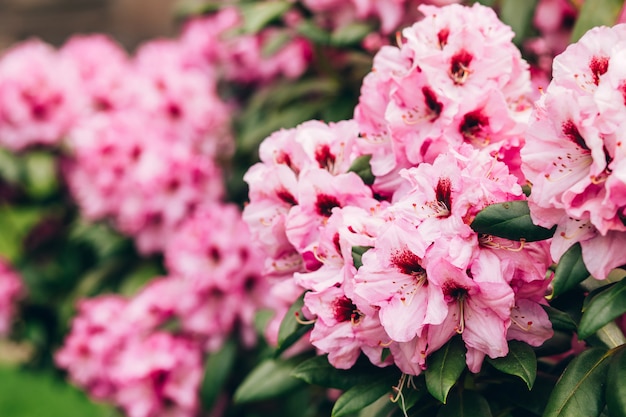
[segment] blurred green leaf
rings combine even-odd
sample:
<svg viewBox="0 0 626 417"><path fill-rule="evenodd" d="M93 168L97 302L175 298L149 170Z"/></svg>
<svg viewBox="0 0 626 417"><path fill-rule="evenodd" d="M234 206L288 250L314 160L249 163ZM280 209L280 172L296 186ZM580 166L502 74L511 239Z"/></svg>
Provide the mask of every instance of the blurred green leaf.
<svg viewBox="0 0 626 417"><path fill-rule="evenodd" d="M611 417L626 417L626 350L623 346L611 359L607 376L606 399L608 411Z"/></svg>
<svg viewBox="0 0 626 417"><path fill-rule="evenodd" d="M553 235L555 228L551 229L547 229L533 224L531 218L527 200L519 200L489 205L480 211L470 225L474 231L478 233L491 235L507 239L519 241L523 239L528 242L548 239Z"/></svg>
<svg viewBox="0 0 626 417"><path fill-rule="evenodd" d="M39 207L23 207L3 205L0 204L0 255L9 261L13 263L17 262L23 255L23 244L24 240L32 228L40 222L48 212L47 209Z"/></svg>
<svg viewBox="0 0 626 417"><path fill-rule="evenodd" d="M10 183L15 184L21 182L21 162L19 157L15 153L11 152L4 148L0 148L0 178Z"/></svg>
<svg viewBox="0 0 626 417"><path fill-rule="evenodd" d="M466 363L465 359L465 347L461 338L457 336L452 339L428 358L427 363L427 368L425 372L426 384L429 392L437 399L445 404L449 391L456 382L465 368Z"/></svg>
<svg viewBox="0 0 626 417"><path fill-rule="evenodd" d="M532 21L538 0L526 0L522 1L518 0L501 0L499 12L499 16L502 21L511 27L515 34L513 41L518 45L524 40L526 39L532 28Z"/></svg>
<svg viewBox="0 0 626 417"><path fill-rule="evenodd" d="M292 4L287 1L266 1L240 5L240 9L243 15L244 20L243 29L245 33L256 33L267 26L268 24L282 16L285 12L291 8Z"/></svg>
<svg viewBox="0 0 626 417"><path fill-rule="evenodd" d="M623 280L618 283L614 284L592 297L585 308L578 327L578 334L581 339L586 339L605 325L625 313L626 313L626 280Z"/></svg>
<svg viewBox="0 0 626 417"><path fill-rule="evenodd" d="M0 416L31 417L111 417L115 415L112 408L104 405L97 405L89 401L83 393L49 374L42 372L37 373L6 367L0 367Z"/></svg>
<svg viewBox="0 0 626 417"><path fill-rule="evenodd" d="M311 20L304 20L297 24L296 28L297 33L318 44L325 45L330 43L330 33L318 26Z"/></svg>
<svg viewBox="0 0 626 417"><path fill-rule="evenodd" d="M570 43L576 42L590 29L597 26L613 26L616 22L623 5L623 0L585 0L582 5L578 18L572 32Z"/></svg>
<svg viewBox="0 0 626 417"><path fill-rule="evenodd" d="M350 167L348 171L351 172L355 172L362 179L365 184L370 185L374 183L375 178L372 172L370 162L373 155L364 155L355 159Z"/></svg>
<svg viewBox="0 0 626 417"><path fill-rule="evenodd" d="M362 22L355 21L338 27L330 34L330 41L331 45L342 47L358 44L360 42L370 33L374 32L374 28L372 25Z"/></svg>
<svg viewBox="0 0 626 417"><path fill-rule="evenodd" d="M553 296L557 296L569 290L573 289L581 282L590 276L582 259L582 252L580 244L577 243L570 247L561 257L557 265L552 283L553 289Z"/></svg>
<svg viewBox="0 0 626 417"><path fill-rule="evenodd" d="M313 327L313 323L307 324L303 324L299 321L303 319L301 310L304 304L304 292L292 305L281 322L279 329L278 340L278 345L276 353L277 357L296 342Z"/></svg>
<svg viewBox="0 0 626 417"><path fill-rule="evenodd" d="M605 388L609 359L606 349L598 348L592 348L584 351L571 361L557 383L552 393L545 410L544 417L579 417L598 416L605 405Z"/></svg>
<svg viewBox="0 0 626 417"><path fill-rule="evenodd" d="M391 375L378 380L361 383L354 385L343 393L337 400L332 410L331 417L338 417L347 415L358 412L367 406L373 403L382 397L392 393L392 386L399 380Z"/></svg>
<svg viewBox="0 0 626 417"><path fill-rule="evenodd" d="M520 377L526 384L529 390L532 389L536 376L537 370L537 362L535 352L528 344L519 341L511 340L509 343L509 352L506 357L492 359L487 357L488 362L501 372Z"/></svg>
<svg viewBox="0 0 626 417"><path fill-rule="evenodd" d="M262 47L261 53L263 58L269 58L278 52L289 42L294 38L288 31L284 30L279 30L271 34L271 35L265 42Z"/></svg>
<svg viewBox="0 0 626 417"><path fill-rule="evenodd" d="M436 417L491 417L492 415L488 402L483 396L474 391L468 390L459 390L458 392L451 396L449 402L441 407Z"/></svg>
<svg viewBox="0 0 626 417"><path fill-rule="evenodd" d="M292 373L296 366L302 361L302 357L296 357L285 360L283 359L267 359L262 361L249 373L245 379L237 389L233 398L235 403L240 404L269 399L284 395L296 388L303 385L302 381L292 376Z"/></svg>
<svg viewBox="0 0 626 417"><path fill-rule="evenodd" d="M24 155L23 160L25 172L25 188L29 195L36 199L42 199L50 196L58 190L59 186L59 174L57 166L58 158L50 153L38 151L33 151Z"/></svg>
<svg viewBox="0 0 626 417"><path fill-rule="evenodd" d="M200 397L204 410L211 410L219 396L225 384L234 365L237 351L237 345L233 340L229 340L224 344L220 350L209 355L205 363L203 380L200 389Z"/></svg>

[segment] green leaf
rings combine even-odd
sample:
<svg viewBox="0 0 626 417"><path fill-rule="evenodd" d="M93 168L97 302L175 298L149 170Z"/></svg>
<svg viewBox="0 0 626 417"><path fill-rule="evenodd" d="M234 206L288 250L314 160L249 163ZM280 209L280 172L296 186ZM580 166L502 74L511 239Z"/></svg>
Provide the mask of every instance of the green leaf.
<svg viewBox="0 0 626 417"><path fill-rule="evenodd" d="M625 313L626 313L626 280L622 280L597 294L589 301L583 312L578 328L578 336L582 339L586 339L605 325Z"/></svg>
<svg viewBox="0 0 626 417"><path fill-rule="evenodd" d="M292 35L288 31L284 30L280 30L270 35L269 39L265 40L261 50L261 54L263 58L270 58L279 51L289 42L293 39Z"/></svg>
<svg viewBox="0 0 626 417"><path fill-rule="evenodd" d="M576 287L581 282L585 280L590 275L582 259L582 250L580 244L578 243L572 246L562 255L556 268L554 277L552 282L553 292L552 296L557 296Z"/></svg>
<svg viewBox="0 0 626 417"><path fill-rule="evenodd" d="M606 396L607 408L611 417L626 417L626 349L622 348L611 358L607 379Z"/></svg>
<svg viewBox="0 0 626 417"><path fill-rule="evenodd" d="M613 321L608 323L587 339L586 342L592 346L596 346L605 347L611 349L626 344L626 337L621 329L616 322Z"/></svg>
<svg viewBox="0 0 626 417"><path fill-rule="evenodd" d="M267 26L268 24L282 16L285 12L291 8L291 3L286 1L264 1L266 2L251 3L240 6L240 9L243 15L244 20L243 29L245 33L256 33Z"/></svg>
<svg viewBox="0 0 626 417"><path fill-rule="evenodd" d="M370 249L373 247L365 246L355 246L353 247L352 248L352 256L354 265L357 269L361 267L362 265L362 255Z"/></svg>
<svg viewBox="0 0 626 417"><path fill-rule="evenodd" d="M354 366L347 370L343 370L335 368L329 363L326 355L314 357L303 362L295 368L292 374L295 377L301 379L310 384L318 385L331 388L346 390L360 383L368 381L377 381L383 378L389 377L396 380L400 378L400 372L391 367L383 368L379 368L373 365L366 359L360 358Z"/></svg>
<svg viewBox="0 0 626 417"><path fill-rule="evenodd" d="M427 368L425 372L426 384L429 392L437 399L445 404L447 396L451 388L455 384L465 367L465 349L463 341L460 337L454 337L445 345L430 356L427 362Z"/></svg>
<svg viewBox="0 0 626 417"><path fill-rule="evenodd" d="M623 5L623 0L585 0L582 6L571 36L570 41L572 43L576 42L590 29L597 26L613 26L616 22Z"/></svg>
<svg viewBox="0 0 626 417"><path fill-rule="evenodd" d="M291 375L296 366L301 362L302 357L295 357L286 360L280 359L267 359L261 362L254 368L237 389L234 395L233 399L236 404L240 404L269 399L283 395L298 387L303 385L303 382Z"/></svg>
<svg viewBox="0 0 626 417"><path fill-rule="evenodd" d="M23 158L25 173L25 188L29 195L34 198L39 199L45 198L50 196L58 190L59 186L59 176L57 165L58 159L49 153L39 151L26 153Z"/></svg>
<svg viewBox="0 0 626 417"><path fill-rule="evenodd" d="M441 407L436 417L491 417L492 415L488 402L483 396L474 391L468 390L462 390L451 397L449 402Z"/></svg>
<svg viewBox="0 0 626 417"><path fill-rule="evenodd" d="M532 26L532 21L538 0L526 0L522 1L516 0L503 0L500 5L499 14L500 19L511 27L515 34L513 41L518 45L526 38Z"/></svg>
<svg viewBox="0 0 626 417"><path fill-rule="evenodd" d="M318 26L312 21L308 20L305 20L297 24L296 29L297 33L318 44L325 45L330 43L330 35L327 31L322 28Z"/></svg>
<svg viewBox="0 0 626 417"><path fill-rule="evenodd" d="M571 361L557 383L551 395L545 410L543 417L586 417L599 415L605 405L605 385L610 356L604 348L591 348L583 352Z"/></svg>
<svg viewBox="0 0 626 417"><path fill-rule="evenodd" d="M577 326L575 322L570 315L553 307L545 305L542 305L542 307L548 314L549 319L551 322L554 330L561 330L569 332L573 332L577 330Z"/></svg>
<svg viewBox="0 0 626 417"><path fill-rule="evenodd" d="M200 397L204 410L211 410L215 403L226 382L235 362L237 350L237 344L232 340L228 340L220 350L209 355L205 363L203 380L200 389Z"/></svg>
<svg viewBox="0 0 626 417"><path fill-rule="evenodd" d="M276 357L279 355L296 342L313 327L313 324L302 324L296 318L302 315L301 311L304 304L304 292L292 305L288 311L280 324L278 338L278 345L276 353Z"/></svg>
<svg viewBox="0 0 626 417"><path fill-rule="evenodd" d="M472 229L478 233L485 234L518 241L523 239L528 242L549 239L554 233L555 228L551 229L547 229L533 224L531 219L527 201L522 200L493 204L486 207L479 212L471 224Z"/></svg>
<svg viewBox="0 0 626 417"><path fill-rule="evenodd" d="M364 155L355 159L348 171L351 172L355 172L362 179L365 184L370 185L374 183L375 178L372 172L370 162L372 155Z"/></svg>
<svg viewBox="0 0 626 417"><path fill-rule="evenodd" d="M392 392L392 387L398 380L390 375L388 377L355 385L343 393L336 402L332 410L331 417L338 417L358 412L367 406L373 403L380 398Z"/></svg>
<svg viewBox="0 0 626 417"><path fill-rule="evenodd" d="M532 389L536 376L537 368L537 362L534 350L528 344L518 341L513 340L509 342L509 352L507 356L493 359L487 358L488 362L501 372L520 377L526 384L529 390Z"/></svg>
<svg viewBox="0 0 626 417"><path fill-rule="evenodd" d="M353 22L336 28L331 34L330 39L331 46L346 46L355 45L362 41L368 34L374 31L372 25L362 22Z"/></svg>

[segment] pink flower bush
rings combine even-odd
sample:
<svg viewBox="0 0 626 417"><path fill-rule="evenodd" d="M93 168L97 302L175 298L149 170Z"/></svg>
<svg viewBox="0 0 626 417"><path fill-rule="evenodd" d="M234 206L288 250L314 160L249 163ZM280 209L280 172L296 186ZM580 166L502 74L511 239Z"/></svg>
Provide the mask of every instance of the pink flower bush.
<svg viewBox="0 0 626 417"><path fill-rule="evenodd" d="M16 302L24 295L24 290L21 278L9 265L6 261L0 259L0 336L8 334L16 312Z"/></svg>
<svg viewBox="0 0 626 417"><path fill-rule="evenodd" d="M69 61L60 58L52 47L37 39L33 39L19 44L5 52L0 61L0 145L16 152L34 144L49 145L59 143L82 114L85 100L79 88L79 74Z"/></svg>
<svg viewBox="0 0 626 417"><path fill-rule="evenodd" d="M532 192L529 203L533 220L536 224L546 227L558 226L551 245L551 255L556 262L573 244L580 243L584 264L595 278L604 279L613 268L626 264L626 257L622 249L626 243L623 196L625 187L622 171L622 122L624 114L624 88L626 77L621 64L624 52L621 46L626 36L626 26L618 25L612 28L602 27L594 28L555 59L553 73L554 77L545 93L537 103L527 133L527 143L522 152L524 173L532 184Z"/></svg>
<svg viewBox="0 0 626 417"><path fill-rule="evenodd" d="M372 155L372 171L377 178L376 191L387 195L395 188L399 170L424 162L432 163L438 154L466 143L490 153L497 153L519 177L519 150L523 143L523 134L526 118L530 109L530 84L528 66L512 42L513 34L510 28L499 21L492 9L476 4L470 8L454 5L439 9L432 6L420 6L419 10L425 15L423 19L402 31L403 39L398 47L386 46L375 56L373 70L364 80L355 116L362 133L363 152Z"/></svg>

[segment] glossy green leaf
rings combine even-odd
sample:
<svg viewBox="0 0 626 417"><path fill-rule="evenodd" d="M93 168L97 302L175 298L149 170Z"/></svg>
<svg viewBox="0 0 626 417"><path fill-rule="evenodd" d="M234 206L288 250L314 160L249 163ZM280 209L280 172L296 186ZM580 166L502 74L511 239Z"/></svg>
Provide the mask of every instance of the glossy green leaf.
<svg viewBox="0 0 626 417"><path fill-rule="evenodd" d="M623 0L585 0L580 11L570 39L572 43L577 41L590 29L597 26L613 26L616 22L623 5Z"/></svg>
<svg viewBox="0 0 626 417"><path fill-rule="evenodd" d="M200 397L202 404L204 410L211 410L223 388L234 365L237 351L237 344L232 340L228 340L220 350L209 355L205 363L203 380L200 389Z"/></svg>
<svg viewBox="0 0 626 417"><path fill-rule="evenodd" d="M580 244L578 243L570 247L562 256L556 268L554 277L552 282L553 290L553 296L557 296L576 287L581 282L585 280L590 275L582 259L582 250Z"/></svg>
<svg viewBox="0 0 626 417"><path fill-rule="evenodd" d="M283 1L273 0L275 1L270 1L251 3L243 5L240 7L244 20L243 30L247 33L256 33L265 27L270 23L284 14L291 7L291 3L287 1Z"/></svg>
<svg viewBox="0 0 626 417"><path fill-rule="evenodd" d="M583 352L571 361L554 388L545 410L543 417L586 417L599 415L605 405L605 386L610 356L607 353L606 349L598 348L591 348Z"/></svg>
<svg viewBox="0 0 626 417"><path fill-rule="evenodd" d="M549 239L554 233L555 228L551 229L547 229L533 224L531 219L527 201L523 200L513 201L489 205L479 212L471 224L472 229L478 233L485 234L518 241L523 239L527 241L535 241Z"/></svg>
<svg viewBox="0 0 626 417"><path fill-rule="evenodd" d="M611 286L597 294L589 301L583 312L578 328L578 336L582 339L586 339L605 325L625 313L626 313L626 280L623 280L618 283Z"/></svg>
<svg viewBox="0 0 626 417"><path fill-rule="evenodd" d="M575 322L570 315L553 307L545 305L542 305L542 308L546 311L551 322L554 330L560 330L569 332L573 332L577 330L577 326Z"/></svg>
<svg viewBox="0 0 626 417"><path fill-rule="evenodd" d="M374 183L375 178L372 172L370 162L372 155L364 155L355 159L349 169L349 172L355 172L362 179L365 184L370 185Z"/></svg>
<svg viewBox="0 0 626 417"><path fill-rule="evenodd" d="M502 0L500 5L499 16L502 21L510 26L515 33L514 42L519 45L521 41L525 39L530 31L532 26L532 21L538 0Z"/></svg>
<svg viewBox="0 0 626 417"><path fill-rule="evenodd" d="M303 360L298 357L286 359L267 359L259 363L248 375L237 389L233 398L235 403L240 404L269 399L283 395L298 387L303 385L302 381L296 378L291 375L296 366Z"/></svg>
<svg viewBox="0 0 626 417"><path fill-rule="evenodd" d="M468 390L462 390L451 396L449 402L441 407L436 417L491 417L492 415L488 402L483 396L474 391Z"/></svg>
<svg viewBox="0 0 626 417"><path fill-rule="evenodd" d="M366 35L373 32L374 28L369 24L362 22L356 21L336 28L331 34L330 39L331 46L345 46L356 45L364 39Z"/></svg>
<svg viewBox="0 0 626 417"><path fill-rule="evenodd" d="M621 347L611 359L607 377L606 398L609 416L614 417L626 417L626 349L622 348Z"/></svg>
<svg viewBox="0 0 626 417"><path fill-rule="evenodd" d="M389 377L396 380L400 378L400 372L391 367L385 368L379 368L373 365L366 359L360 358L354 366L346 370L337 369L329 363L326 355L314 357L303 362L295 368L292 375L308 383L331 388L346 390L359 383L370 381L377 381L383 378Z"/></svg>
<svg viewBox="0 0 626 417"><path fill-rule="evenodd" d="M626 337L621 329L613 320L602 327L586 340L591 346L605 347L611 349L626 344Z"/></svg>
<svg viewBox="0 0 626 417"><path fill-rule="evenodd" d="M286 350L296 342L313 327L313 324L303 324L298 320L302 321L303 319L301 310L304 304L304 292L292 305L281 322L279 329L278 340L278 345L276 353L276 357Z"/></svg>
<svg viewBox="0 0 626 417"><path fill-rule="evenodd" d="M357 269L361 267L362 265L362 255L370 249L372 248L368 246L355 246L353 247L352 248L352 256L354 265Z"/></svg>
<svg viewBox="0 0 626 417"><path fill-rule="evenodd" d="M492 359L487 357L488 362L492 364L495 368L504 373L520 377L526 384L529 390L532 389L536 376L537 368L537 360L534 350L527 344L523 342L513 340L509 342L509 352L506 357Z"/></svg>
<svg viewBox="0 0 626 417"><path fill-rule="evenodd" d="M425 374L427 388L431 395L440 401L445 404L448 393L457 381L461 374L465 368L465 349L463 341L460 337L455 337L428 358Z"/></svg>
<svg viewBox="0 0 626 417"><path fill-rule="evenodd" d="M332 410L331 417L338 417L358 412L367 406L373 403L382 397L392 393L392 386L398 382L397 378L388 375L388 377L373 381L358 384L353 386L342 394L337 400Z"/></svg>

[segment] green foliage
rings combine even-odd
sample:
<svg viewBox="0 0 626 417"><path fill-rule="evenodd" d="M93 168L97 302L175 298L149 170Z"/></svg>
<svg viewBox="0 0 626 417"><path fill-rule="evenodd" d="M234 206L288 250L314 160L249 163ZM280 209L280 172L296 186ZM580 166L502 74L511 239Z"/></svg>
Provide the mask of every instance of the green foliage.
<svg viewBox="0 0 626 417"><path fill-rule="evenodd" d="M623 0L586 0L582 4L580 12L572 33L570 41L575 42L579 40L588 30L596 26L613 26L616 22L623 5Z"/></svg>
<svg viewBox="0 0 626 417"><path fill-rule="evenodd" d="M626 312L626 280L623 280L616 284L608 285L599 292L593 295L584 308L578 329L578 334L581 339L586 339L601 328Z"/></svg>
<svg viewBox="0 0 626 417"><path fill-rule="evenodd" d="M580 244L576 243L567 250L562 256L557 266L552 284L553 288L553 296L557 296L576 287L580 283L584 280L589 277L589 273L586 268L582 259L582 250Z"/></svg>
<svg viewBox="0 0 626 417"><path fill-rule="evenodd" d="M234 340L228 340L218 352L208 356L205 362L203 380L200 389L200 397L204 410L211 410L229 377L233 369L236 360L237 346Z"/></svg>
<svg viewBox="0 0 626 417"><path fill-rule="evenodd" d="M529 390L532 389L536 376L537 368L537 361L535 353L531 347L526 343L513 340L509 342L509 352L506 357L492 359L487 357L488 362L501 372L520 377L526 384Z"/></svg>
<svg viewBox="0 0 626 417"><path fill-rule="evenodd" d="M399 380L392 374L378 380L362 382L356 384L352 386L341 395L337 400L332 410L332 417L339 417L351 414L360 411L365 407L373 403L382 397L391 394L393 384Z"/></svg>
<svg viewBox="0 0 626 417"><path fill-rule="evenodd" d="M370 163L372 155L364 155L355 159L348 171L351 172L355 172L362 179L365 184L370 185L374 183L375 178L372 172Z"/></svg>
<svg viewBox="0 0 626 417"><path fill-rule="evenodd" d="M461 416L466 417L491 417L492 415L488 402L484 397L475 391L467 390L460 390L450 397L450 401L442 406L437 414L437 417L457 417Z"/></svg>
<svg viewBox="0 0 626 417"><path fill-rule="evenodd" d="M278 340L278 346L275 354L278 356L296 342L313 327L313 323L303 324L302 309L304 305L304 292L292 305L281 322L279 329Z"/></svg>
<svg viewBox="0 0 626 417"><path fill-rule="evenodd" d="M461 338L458 336L453 338L445 345L431 355L427 362L427 368L425 374L427 387L430 394L438 400L445 404L450 390L456 383L461 374L465 368L465 346Z"/></svg>
<svg viewBox="0 0 626 417"><path fill-rule="evenodd" d="M499 16L503 22L510 25L515 34L514 41L518 46L527 38L531 31L532 20L538 0L526 0L522 1L516 0L501 0Z"/></svg>
<svg viewBox="0 0 626 417"><path fill-rule="evenodd" d="M572 360L557 383L546 407L543 417L579 417L598 416L601 412L605 405L605 387L610 355L605 349L593 348L584 351Z"/></svg>
<svg viewBox="0 0 626 417"><path fill-rule="evenodd" d="M302 361L302 357L296 357L285 360L281 359L266 359L260 362L247 376L235 392L233 400L238 404L242 404L271 399L286 394L303 385L302 381L292 376L292 373L297 365Z"/></svg>
<svg viewBox="0 0 626 417"><path fill-rule="evenodd" d="M531 219L527 201L522 200L493 204L486 207L479 212L471 224L472 229L477 233L491 235L507 239L519 241L524 240L529 242L548 239L553 235L555 228L551 229L547 229L534 224Z"/></svg>
<svg viewBox="0 0 626 417"><path fill-rule="evenodd" d="M626 384L624 383L626 380L626 350L623 345L612 357L610 363L607 378L606 399L609 417L626 417Z"/></svg>
<svg viewBox="0 0 626 417"><path fill-rule="evenodd" d="M352 247L352 257L354 265L357 269L361 267L362 265L362 257L364 253L368 251L368 250L372 248L368 246L356 246Z"/></svg>

